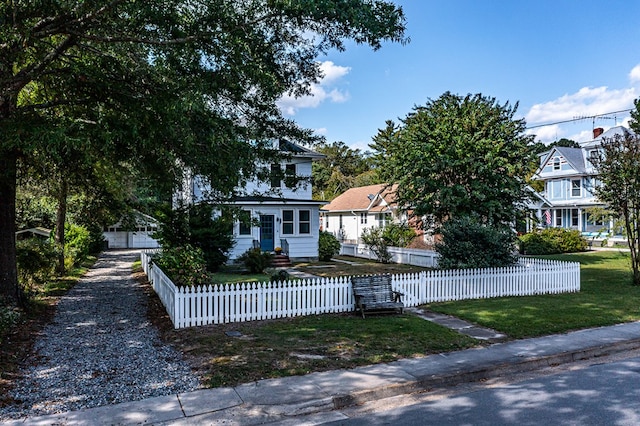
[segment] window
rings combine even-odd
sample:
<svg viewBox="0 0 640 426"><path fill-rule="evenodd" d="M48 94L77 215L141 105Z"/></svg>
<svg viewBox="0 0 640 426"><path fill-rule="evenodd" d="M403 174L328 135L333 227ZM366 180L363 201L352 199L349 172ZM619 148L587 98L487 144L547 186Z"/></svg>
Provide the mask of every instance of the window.
<svg viewBox="0 0 640 426"><path fill-rule="evenodd" d="M282 215L282 233L288 235L290 235L294 233L294 214L293 210L283 210Z"/></svg>
<svg viewBox="0 0 640 426"><path fill-rule="evenodd" d="M360 223L363 224L367 224L367 213L360 213Z"/></svg>
<svg viewBox="0 0 640 426"><path fill-rule="evenodd" d="M574 227L578 227L579 223L579 210L577 209L572 209L571 212L571 226Z"/></svg>
<svg viewBox="0 0 640 426"><path fill-rule="evenodd" d="M281 184L282 172L279 164L272 164L271 166L270 173L270 177L271 187L274 188L280 188Z"/></svg>
<svg viewBox="0 0 640 426"><path fill-rule="evenodd" d="M339 216L339 229L342 229L343 227L343 216L341 213Z"/></svg>
<svg viewBox="0 0 640 426"><path fill-rule="evenodd" d="M251 235L251 226L248 224L242 221L240 221L239 224L239 235Z"/></svg>
<svg viewBox="0 0 640 426"><path fill-rule="evenodd" d="M310 222L310 211L308 210L300 210L299 213L299 233L302 234L310 234L311 225Z"/></svg>
<svg viewBox="0 0 640 426"><path fill-rule="evenodd" d="M564 210L555 210L555 226L558 227L562 227L562 211Z"/></svg>
<svg viewBox="0 0 640 426"><path fill-rule="evenodd" d="M296 173L296 165L294 164L287 164L285 167L285 184L287 188L294 188L296 183L295 181Z"/></svg>
<svg viewBox="0 0 640 426"><path fill-rule="evenodd" d="M581 180L579 179L572 179L571 182L571 196L574 197L580 197L581 195Z"/></svg>
<svg viewBox="0 0 640 426"><path fill-rule="evenodd" d="M597 149L596 149L589 151L589 161L593 164L595 164L599 157L599 153Z"/></svg>
<svg viewBox="0 0 640 426"><path fill-rule="evenodd" d="M554 157L553 160L553 169L554 171L562 169L561 168L561 161L560 157Z"/></svg>
<svg viewBox="0 0 640 426"><path fill-rule="evenodd" d="M551 198L554 199L562 199L563 197L562 185L562 181L552 181L550 182L551 186Z"/></svg>
<svg viewBox="0 0 640 426"><path fill-rule="evenodd" d="M386 226L387 223L391 221L391 215L388 213L379 213L377 216L378 222L378 226L381 228L385 226Z"/></svg>

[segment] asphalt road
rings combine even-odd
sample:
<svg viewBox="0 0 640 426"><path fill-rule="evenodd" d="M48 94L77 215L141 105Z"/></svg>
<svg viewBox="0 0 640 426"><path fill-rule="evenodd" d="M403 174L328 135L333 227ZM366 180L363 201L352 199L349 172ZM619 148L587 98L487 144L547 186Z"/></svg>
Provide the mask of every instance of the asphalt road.
<svg viewBox="0 0 640 426"><path fill-rule="evenodd" d="M392 398L342 411L349 419L324 424L337 425L522 425L640 425L640 353L636 351L616 356L515 375L480 384L472 384L421 394Z"/></svg>

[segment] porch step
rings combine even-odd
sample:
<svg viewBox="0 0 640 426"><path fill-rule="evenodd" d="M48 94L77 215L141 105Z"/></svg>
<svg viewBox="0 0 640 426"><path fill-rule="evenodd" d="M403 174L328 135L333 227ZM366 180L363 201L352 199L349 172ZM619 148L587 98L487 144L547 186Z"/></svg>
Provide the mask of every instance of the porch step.
<svg viewBox="0 0 640 426"><path fill-rule="evenodd" d="M273 259L272 262L272 266L275 267L288 267L292 265L290 260L288 256L286 255L280 254L276 254Z"/></svg>

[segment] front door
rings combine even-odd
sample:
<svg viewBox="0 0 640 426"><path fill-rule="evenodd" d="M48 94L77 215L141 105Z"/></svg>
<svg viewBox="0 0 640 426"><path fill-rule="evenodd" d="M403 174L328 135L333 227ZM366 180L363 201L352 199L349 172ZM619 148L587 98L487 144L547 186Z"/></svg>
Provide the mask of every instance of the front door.
<svg viewBox="0 0 640 426"><path fill-rule="evenodd" d="M260 246L261 250L270 252L274 250L274 215L260 215Z"/></svg>

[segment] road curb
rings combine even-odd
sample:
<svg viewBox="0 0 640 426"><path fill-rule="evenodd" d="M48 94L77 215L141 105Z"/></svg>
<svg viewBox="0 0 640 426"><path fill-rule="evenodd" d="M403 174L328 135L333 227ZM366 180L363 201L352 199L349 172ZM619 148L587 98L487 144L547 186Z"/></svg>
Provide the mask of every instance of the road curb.
<svg viewBox="0 0 640 426"><path fill-rule="evenodd" d="M333 397L333 409L341 409L380 399L396 396L429 391L436 387L445 385L449 386L495 378L505 374L530 371L541 368L555 366L614 354L635 349L640 349L640 339L633 339L617 343L602 345L562 352L546 356L525 358L518 362L505 362L484 366L478 366L446 374L440 374L420 377L416 380L367 390L351 392Z"/></svg>

